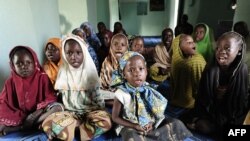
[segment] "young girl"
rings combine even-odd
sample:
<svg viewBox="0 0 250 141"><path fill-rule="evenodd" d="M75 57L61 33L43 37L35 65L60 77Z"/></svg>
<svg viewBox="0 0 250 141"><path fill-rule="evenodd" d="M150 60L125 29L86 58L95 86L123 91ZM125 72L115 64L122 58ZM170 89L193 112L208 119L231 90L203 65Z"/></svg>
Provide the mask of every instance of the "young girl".
<svg viewBox="0 0 250 141"><path fill-rule="evenodd" d="M76 28L72 30L72 34L76 35L80 37L86 42L88 46L87 47L89 53L91 57L94 62L95 65L98 72L98 74L100 70L99 57L97 57L97 54L93 47L91 46L86 37L86 33L80 28Z"/></svg>
<svg viewBox="0 0 250 141"><path fill-rule="evenodd" d="M39 63L38 59L35 53L31 48L24 46L15 46L11 51L9 55L11 71L11 75L10 76L5 83L4 87L0 95L0 134L5 135L10 132L17 131L24 129L28 129L29 130L34 127L37 127L47 116L56 111L61 110L61 107L55 103L57 99L52 85L47 75L43 70Z"/></svg>
<svg viewBox="0 0 250 141"><path fill-rule="evenodd" d="M144 53L144 41L142 36L134 36L131 40L130 50L133 51L137 52L143 55Z"/></svg>
<svg viewBox="0 0 250 141"><path fill-rule="evenodd" d="M101 46L101 42L97 36L95 31L94 30L93 26L88 22L85 22L81 24L80 27L86 34L86 38L88 42L94 49L96 53L97 53Z"/></svg>
<svg viewBox="0 0 250 141"><path fill-rule="evenodd" d="M246 45L242 36L235 32L230 31L223 34L217 41L217 45L215 55L215 59L213 63L204 70L202 77L200 81L199 93L196 101L195 108L195 113L192 122L188 124L190 128L209 134L221 134L223 128L227 125L242 125L245 118L249 109L248 79L248 74L247 65L243 61Z"/></svg>
<svg viewBox="0 0 250 141"><path fill-rule="evenodd" d="M209 26L203 23L200 23L195 26L194 33L194 39L196 43L197 48L197 52L201 54L203 56L207 63L210 63L212 59L214 54L215 42L213 33L211 29L211 28L207 27Z"/></svg>
<svg viewBox="0 0 250 141"><path fill-rule="evenodd" d="M171 68L171 88L173 92L172 97L170 102L172 106L183 108L186 110L188 110L194 107L195 99L197 96L197 91L202 72L205 67L206 63L205 59L200 54L196 52L196 47L194 42L192 36L184 34L181 34L175 38L172 44L173 53L172 57Z"/></svg>
<svg viewBox="0 0 250 141"><path fill-rule="evenodd" d="M47 59L43 66L43 67L45 71L49 77L53 85L55 84L55 81L57 76L58 70L61 64L62 64L61 55L61 43L60 38L50 38L46 44L45 47L45 54Z"/></svg>
<svg viewBox="0 0 250 141"><path fill-rule="evenodd" d="M147 140L183 140L188 137L193 135L186 129L183 123L176 119L170 119L165 118L164 113L165 109L167 105L167 100L158 92L149 86L147 82L145 82L147 74L146 64L143 56L139 53L130 51L131 52L126 52L119 62L119 68L122 74L115 75L112 84L117 85L118 89L115 93L114 105L113 108L112 117L113 121L119 125L116 129L117 134L121 134L123 140L127 141L136 140L134 141Z"/></svg>
<svg viewBox="0 0 250 141"><path fill-rule="evenodd" d="M66 111L62 112L58 112L53 114L46 118L42 125L43 129L46 133L49 139L56 138L68 141L72 141L75 133L75 129L80 130L81 140L90 140L95 137L107 131L111 128L111 123L109 114L104 110L104 102L100 94L99 89L100 88L99 79L94 63L89 54L87 48L87 44L79 37L74 35L70 35L63 39L62 44L62 54L64 63L59 70L58 76L55 85L55 89L58 90L62 98L62 101Z"/></svg>
<svg viewBox="0 0 250 141"><path fill-rule="evenodd" d="M118 68L118 61L128 49L128 40L126 36L124 34L118 33L112 37L110 50L109 53L109 54L105 59L102 65L100 76L101 80L102 88L106 100L105 101L106 104L108 105L112 105L112 103L114 96L113 91L114 93L115 89L111 87L112 76L112 72L117 70Z"/></svg>
<svg viewBox="0 0 250 141"><path fill-rule="evenodd" d="M162 41L162 42L155 47L153 58L154 58L154 63L150 68L150 77L154 82L154 83L158 84L166 90L168 87L169 83L167 79L171 78L170 77L171 56L170 54L172 41L173 39L173 32L171 28L167 28L162 31L162 37L161 35Z"/></svg>

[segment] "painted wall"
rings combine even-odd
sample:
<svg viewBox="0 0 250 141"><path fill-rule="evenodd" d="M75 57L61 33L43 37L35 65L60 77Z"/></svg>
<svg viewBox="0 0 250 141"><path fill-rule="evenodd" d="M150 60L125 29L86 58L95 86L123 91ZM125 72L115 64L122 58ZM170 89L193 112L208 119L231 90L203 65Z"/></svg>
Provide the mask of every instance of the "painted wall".
<svg viewBox="0 0 250 141"><path fill-rule="evenodd" d="M183 12L189 16L189 22L195 26L197 23L201 23L202 22L207 24L214 30L214 34L216 35L221 33L217 32L219 27L218 23L221 21L233 21L234 14L234 10L233 10L230 8L231 0L185 0L184 12L183 10ZM242 0L237 0L240 1Z"/></svg>
<svg viewBox="0 0 250 141"><path fill-rule="evenodd" d="M58 6L60 21L60 27L61 33L62 35L70 33L75 28L80 26L83 22L88 20L89 15L87 14L89 13L87 7L87 0L59 0L58 2Z"/></svg>
<svg viewBox="0 0 250 141"><path fill-rule="evenodd" d="M249 30L250 28L250 17L249 19L250 11L249 9L250 5L250 1L248 0L238 0L237 3L237 7L235 13L234 19L234 23L239 22L237 21L242 21L242 20L246 22L248 24Z"/></svg>
<svg viewBox="0 0 250 141"><path fill-rule="evenodd" d="M122 0L120 3L120 9L121 21L127 33L131 35L137 34L144 35L160 35L163 29L167 27L171 27L173 29L175 26L175 22L173 18L174 16L174 5L176 1L170 0L165 0L165 10L163 11L150 11L149 8L149 0L143 0L139 1L131 0L125 1L127 0ZM142 2L140 1L147 2L147 15L137 15L137 2Z"/></svg>
<svg viewBox="0 0 250 141"><path fill-rule="evenodd" d="M42 62L44 54L43 49L44 45L48 38L52 37L60 37L59 17L58 10L58 5L57 0L42 0L44 1L38 0L22 0L21 5L19 0L0 0L0 20L1 18L0 27L0 49L1 47L0 56L0 73L1 71L0 78L0 90L2 90L3 85L10 73L8 54L13 47L17 45L23 45L32 47L37 53L37 54L41 64Z"/></svg>

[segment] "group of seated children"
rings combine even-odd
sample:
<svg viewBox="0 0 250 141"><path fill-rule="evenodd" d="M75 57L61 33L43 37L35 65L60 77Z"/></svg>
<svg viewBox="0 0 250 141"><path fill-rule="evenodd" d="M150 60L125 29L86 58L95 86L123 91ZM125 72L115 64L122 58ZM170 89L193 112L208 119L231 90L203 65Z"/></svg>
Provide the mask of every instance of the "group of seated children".
<svg viewBox="0 0 250 141"><path fill-rule="evenodd" d="M30 47L22 46L17 46L12 49L9 55L11 71L10 77L6 81L0 96L0 135L3 136L11 132L27 130L31 128L43 130L50 141L56 138L61 140L72 141L76 133L80 134L80 140L91 140L110 130L114 125L117 135L121 135L123 140L183 140L194 135L188 129L210 135L216 139L220 139L223 127L230 124L237 125L242 125L249 110L248 75L248 70L244 60L246 46L244 38L239 34L232 31L224 33L217 41L215 50L213 42L207 24L198 24L195 28L194 35L181 34L174 38L172 29L167 28L162 31L162 42L155 47L151 55L154 61L152 65L148 66L145 57L149 57L144 46L143 38L139 36L133 38L130 46L128 37L124 34L125 30L121 27L114 36L102 31L101 35L107 34L107 40L104 35L100 42L88 22L82 24L80 28L76 28L72 33L62 38L50 38L45 46L45 54L47 59L42 68L35 53ZM179 107L185 109L178 119L174 117L166 116L166 111L172 109L168 107ZM91 52L103 55L102 63L96 62ZM105 48L106 53L99 50Z"/></svg>

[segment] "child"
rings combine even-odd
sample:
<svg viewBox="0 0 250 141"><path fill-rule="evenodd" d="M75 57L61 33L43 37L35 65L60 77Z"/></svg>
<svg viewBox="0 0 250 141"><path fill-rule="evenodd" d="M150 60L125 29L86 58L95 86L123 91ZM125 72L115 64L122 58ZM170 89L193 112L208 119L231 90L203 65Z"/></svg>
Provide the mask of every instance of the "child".
<svg viewBox="0 0 250 141"><path fill-rule="evenodd" d="M40 65L37 57L35 52L31 48L24 46L15 46L11 51L9 55L11 71L11 75L10 76L5 83L4 87L0 95L0 134L5 135L10 132L18 131L24 129L30 130L31 128L36 127L49 115L54 112L61 110L61 108L58 103L55 103L57 99L52 85L47 75L44 71Z"/></svg>
<svg viewBox="0 0 250 141"><path fill-rule="evenodd" d="M202 76L200 81L199 94L196 101L195 108L195 113L192 122L188 124L190 128L194 129L203 133L210 134L222 134L222 128L228 125L242 125L245 118L249 109L248 78L248 74L247 65L243 61L246 45L244 40L242 36L235 32L230 31L223 34L217 41L217 45L215 55L215 59L213 63L205 69Z"/></svg>
<svg viewBox="0 0 250 141"><path fill-rule="evenodd" d="M86 42L88 46L87 47L89 53L91 57L94 62L95 65L98 72L99 74L100 68L99 59L98 59L96 51L94 49L89 43L86 37L86 33L80 28L76 28L72 30L72 34L76 35L80 37Z"/></svg>
<svg viewBox="0 0 250 141"><path fill-rule="evenodd" d="M114 104L112 114L112 118L114 122L118 124L118 126L116 129L117 134L121 134L123 140L127 141L130 140L134 140L138 141L143 140L183 140L187 137L192 136L192 135L186 128L183 123L176 119L165 119L164 112L167 105L167 100L158 92L152 88L145 82L147 74L146 63L144 57L139 53L130 51L125 53L119 62L119 68L121 73L113 77L113 85L117 85L118 88L115 94Z"/></svg>
<svg viewBox="0 0 250 141"><path fill-rule="evenodd" d="M108 55L109 53L110 47L112 36L113 35L109 33L111 32L105 31L100 35L102 39L101 42L102 40L102 45L98 52L98 57L100 66L102 66L102 64L105 59Z"/></svg>
<svg viewBox="0 0 250 141"><path fill-rule="evenodd" d="M43 67L45 71L49 77L53 85L55 84L55 81L57 76L58 70L61 64L62 64L61 55L61 43L60 38L50 38L46 44L45 47L45 54L47 59L43 66Z"/></svg>
<svg viewBox="0 0 250 141"><path fill-rule="evenodd" d="M101 71L100 75L101 81L102 86L101 87L103 91L101 92L105 94L104 96L106 100L105 101L106 104L108 105L112 105L112 103L114 96L113 91L114 93L115 89L111 87L112 76L112 72L117 70L118 68L118 61L128 49L128 40L126 36L123 34L119 33L115 35L114 35L111 40L111 44L109 54L105 59L102 65Z"/></svg>
<svg viewBox="0 0 250 141"><path fill-rule="evenodd" d="M212 30L208 27L209 26L203 23L200 23L195 26L194 33L194 39L196 43L197 52L201 54L203 56L207 63L210 63L213 57L214 53L215 43L214 36Z"/></svg>
<svg viewBox="0 0 250 141"><path fill-rule="evenodd" d="M129 44L131 44L130 49L132 51L138 52L139 53L143 55L144 55L144 41L142 36L135 36L131 39L131 43Z"/></svg>
<svg viewBox="0 0 250 141"><path fill-rule="evenodd" d="M55 89L58 90L62 98L62 101L66 111L62 112L58 112L53 114L46 118L42 125L43 129L46 133L49 139L56 138L68 141L72 141L75 133L75 129L80 130L81 140L90 140L95 137L107 131L111 128L111 123L109 114L104 110L104 102L100 94L99 87L100 89L99 78L94 63L87 49L87 44L79 37L74 35L70 35L63 39L62 44L62 54L64 61L62 66L60 67L57 79L55 85Z"/></svg>
<svg viewBox="0 0 250 141"><path fill-rule="evenodd" d="M173 32L171 28L167 28L162 31L162 37L161 35L162 41L162 42L155 47L154 56L153 54L154 62L155 62L150 68L150 76L153 81L158 84L165 83L169 83L165 81L170 78L170 74L171 58L170 52L171 50L171 46L173 38Z"/></svg>
<svg viewBox="0 0 250 141"><path fill-rule="evenodd" d="M101 46L101 42L97 36L95 31L94 30L93 26L88 22L85 22L81 24L80 27L86 34L86 38L88 42L94 49L96 53L97 53Z"/></svg>
<svg viewBox="0 0 250 141"><path fill-rule="evenodd" d="M199 84L200 78L204 68L205 68L206 62L204 58L200 54L196 52L196 48L195 44L191 35L181 34L175 38L171 46L173 51L171 66L171 88L173 92L171 97L172 97L170 102L172 106L183 108L186 110L188 110L194 107L195 99L197 96L197 91Z"/></svg>

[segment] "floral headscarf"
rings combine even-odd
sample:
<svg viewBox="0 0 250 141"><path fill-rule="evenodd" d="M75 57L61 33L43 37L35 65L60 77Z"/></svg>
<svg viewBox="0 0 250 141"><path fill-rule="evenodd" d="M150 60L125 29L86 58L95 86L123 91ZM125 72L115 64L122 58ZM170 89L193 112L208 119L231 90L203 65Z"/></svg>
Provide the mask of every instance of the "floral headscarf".
<svg viewBox="0 0 250 141"><path fill-rule="evenodd" d="M130 94L135 106L131 109L125 109L125 111L132 113L130 114L126 114L131 116L132 117L128 117L127 116L128 120L134 119L136 121L132 121L139 124L142 126L144 126L150 123L150 122L154 122L155 124L154 125L156 129L165 117L164 114L167 105L167 101L159 92L155 90L146 82L141 86L136 88L132 86L123 78L122 74L121 74L125 67L129 59L134 56L139 56L143 58L145 60L143 56L140 54L136 52L131 51L127 51L119 61L119 71L115 72L114 73L112 77L113 78L112 85L116 85L118 89L120 89L125 92Z"/></svg>

